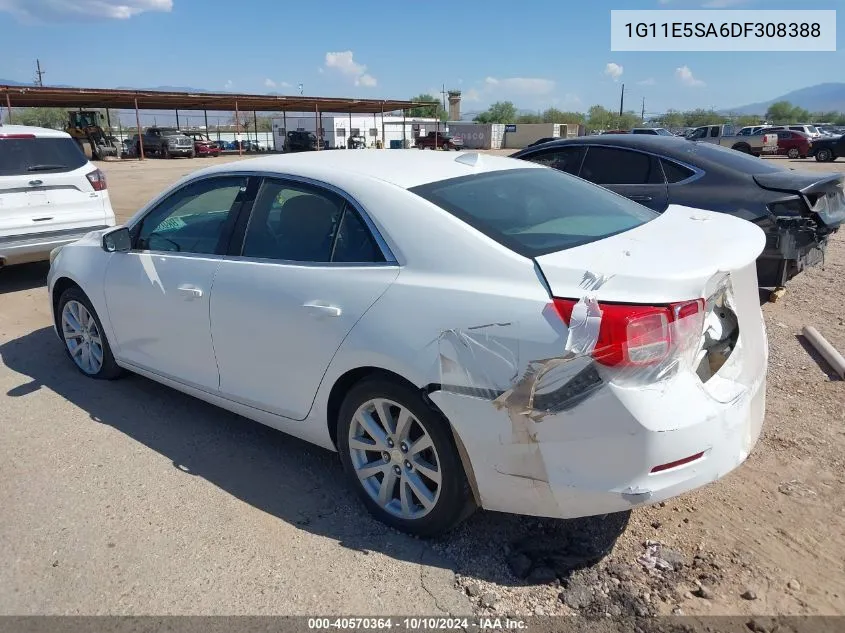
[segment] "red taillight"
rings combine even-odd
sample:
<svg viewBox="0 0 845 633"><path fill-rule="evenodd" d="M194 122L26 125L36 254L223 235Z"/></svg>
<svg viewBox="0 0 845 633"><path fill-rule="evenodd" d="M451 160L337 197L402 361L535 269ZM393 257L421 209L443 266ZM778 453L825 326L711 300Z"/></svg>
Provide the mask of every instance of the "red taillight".
<svg viewBox="0 0 845 633"><path fill-rule="evenodd" d="M592 354L596 361L608 366L641 366L652 365L665 359L671 352L676 339L685 337L689 328L696 327L700 320L691 318L703 312L704 300L695 300L661 306L650 306L631 304L599 304L602 314L598 338ZM568 326L576 300L555 298L554 307Z"/></svg>
<svg viewBox="0 0 845 633"><path fill-rule="evenodd" d="M650 473L656 473L661 472L697 461L704 456L704 452L700 452L688 457L654 467L650 471Z"/></svg>
<svg viewBox="0 0 845 633"><path fill-rule="evenodd" d="M106 176L101 170L97 169L94 171L86 174L86 176L95 191L102 191L107 189Z"/></svg>
<svg viewBox="0 0 845 633"><path fill-rule="evenodd" d="M33 139L37 137L33 134L8 134L0 133L0 139Z"/></svg>

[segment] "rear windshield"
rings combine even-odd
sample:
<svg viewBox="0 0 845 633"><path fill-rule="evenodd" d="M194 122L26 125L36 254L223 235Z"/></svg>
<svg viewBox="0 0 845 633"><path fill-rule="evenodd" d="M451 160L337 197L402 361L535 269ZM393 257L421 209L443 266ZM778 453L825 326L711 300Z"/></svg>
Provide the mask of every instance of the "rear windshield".
<svg viewBox="0 0 845 633"><path fill-rule="evenodd" d="M593 184L551 168L531 168L496 171L435 182L409 189L414 193L435 204L512 250L526 257L535 257L589 243L635 228L657 217L656 212Z"/></svg>
<svg viewBox="0 0 845 633"><path fill-rule="evenodd" d="M0 176L18 175L40 173L55 173L71 171L79 168L86 164L87 159L72 138L6 138L0 140Z"/></svg>
<svg viewBox="0 0 845 633"><path fill-rule="evenodd" d="M719 145L701 142L690 142L689 147L684 150L686 157L678 155L677 158L682 159L686 158L688 162L695 164L699 161L710 161L728 169L751 175L758 175L785 171L786 168L779 166L773 161L762 159L749 154Z"/></svg>

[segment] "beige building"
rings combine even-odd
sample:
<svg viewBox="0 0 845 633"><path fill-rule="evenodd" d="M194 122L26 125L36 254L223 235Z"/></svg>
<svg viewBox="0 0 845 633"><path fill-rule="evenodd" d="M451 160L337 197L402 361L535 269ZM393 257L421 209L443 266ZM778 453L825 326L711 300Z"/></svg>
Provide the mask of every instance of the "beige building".
<svg viewBox="0 0 845 633"><path fill-rule="evenodd" d="M503 147L509 149L521 149L543 138L569 138L584 135L585 131L583 125L573 124L543 123L539 124L511 124L505 126Z"/></svg>

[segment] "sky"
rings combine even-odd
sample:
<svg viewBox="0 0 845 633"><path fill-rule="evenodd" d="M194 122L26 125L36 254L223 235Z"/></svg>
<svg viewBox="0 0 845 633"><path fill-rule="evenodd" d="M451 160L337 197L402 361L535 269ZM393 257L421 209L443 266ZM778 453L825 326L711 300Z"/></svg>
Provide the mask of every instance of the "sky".
<svg viewBox="0 0 845 633"><path fill-rule="evenodd" d="M610 52L610 9L834 9L844 5L840 0L603 0L566 2L551 0L386 3L369 0L304 2L263 0L0 0L0 80L33 81L36 57L41 60L45 83L106 88L176 86L247 93L300 94L310 95L407 99L425 92L439 97L442 87L463 91L463 111L484 110L492 101L509 100L526 111L549 108L584 111L595 103L617 109L622 83L626 93L626 109L640 110L644 98L646 113L659 113L668 109L727 108L775 98L795 89L826 82L845 81L845 52L795 53ZM843 10L837 14L837 32L843 32Z"/></svg>

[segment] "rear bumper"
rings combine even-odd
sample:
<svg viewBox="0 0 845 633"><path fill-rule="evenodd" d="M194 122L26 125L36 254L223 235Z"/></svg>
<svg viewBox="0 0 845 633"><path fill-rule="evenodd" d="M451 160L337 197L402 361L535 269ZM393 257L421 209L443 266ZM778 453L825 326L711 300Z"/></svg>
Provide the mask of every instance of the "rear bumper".
<svg viewBox="0 0 845 633"><path fill-rule="evenodd" d="M38 234L8 237L0 237L0 266L14 265L48 260L50 251L57 247L69 244L81 238L89 232L110 228L106 225L95 226Z"/></svg>

